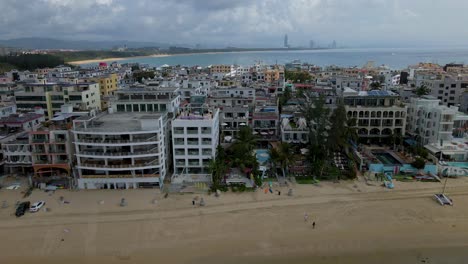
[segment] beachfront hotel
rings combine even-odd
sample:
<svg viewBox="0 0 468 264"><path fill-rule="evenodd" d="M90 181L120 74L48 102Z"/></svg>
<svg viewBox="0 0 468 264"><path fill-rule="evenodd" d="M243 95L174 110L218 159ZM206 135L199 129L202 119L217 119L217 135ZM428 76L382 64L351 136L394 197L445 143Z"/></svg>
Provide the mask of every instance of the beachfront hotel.
<svg viewBox="0 0 468 264"><path fill-rule="evenodd" d="M162 187L167 171L166 160L168 156L166 145L167 144L166 129L167 117L166 113L157 114L153 113L121 112L113 113L111 109L110 113L102 113L96 116L81 117L73 121L73 133L76 158L77 183L79 189L125 189Z"/></svg>
<svg viewBox="0 0 468 264"><path fill-rule="evenodd" d="M356 127L358 131L358 138L369 141L380 141L381 139L388 138L392 135L405 135L407 107L399 102L399 96L391 91L379 91L375 90L369 91L356 91L350 88L345 88L342 94L348 118L356 119Z"/></svg>
<svg viewBox="0 0 468 264"><path fill-rule="evenodd" d="M208 106L205 102L206 97L201 96L191 98L191 103L182 106L177 116L172 122L172 132L173 148L174 174L172 178L172 183L193 182L211 182L211 174L207 169L209 163L216 155L216 149L219 143L219 109Z"/></svg>

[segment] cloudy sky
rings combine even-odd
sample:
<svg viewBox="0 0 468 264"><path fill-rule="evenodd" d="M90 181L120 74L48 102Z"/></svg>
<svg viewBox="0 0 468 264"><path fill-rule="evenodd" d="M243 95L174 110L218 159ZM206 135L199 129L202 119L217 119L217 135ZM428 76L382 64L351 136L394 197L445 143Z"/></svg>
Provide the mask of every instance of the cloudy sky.
<svg viewBox="0 0 468 264"><path fill-rule="evenodd" d="M130 40L193 44L199 43L205 46L278 47L282 45L284 33L288 33L291 46L301 45L306 47L311 39L322 45L326 45L335 40L342 45L357 47L393 47L423 45L432 46L468 44L468 0L462 0L0 0L0 39L24 37L50 37L66 39L111 40Z"/></svg>

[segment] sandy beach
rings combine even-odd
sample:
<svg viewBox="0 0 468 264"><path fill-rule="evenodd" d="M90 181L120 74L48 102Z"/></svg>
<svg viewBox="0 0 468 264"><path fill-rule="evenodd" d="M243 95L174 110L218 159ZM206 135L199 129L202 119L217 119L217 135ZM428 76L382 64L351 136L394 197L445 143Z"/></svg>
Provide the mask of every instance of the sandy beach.
<svg viewBox="0 0 468 264"><path fill-rule="evenodd" d="M157 190L128 190L58 191L52 194L36 190L27 200L33 201L45 200L50 212L41 211L18 218L14 216L13 204L22 198L20 190L0 190L0 201L6 200L11 207L0 210L1 263L232 263L466 263L468 259L468 209L464 206L468 201L468 179L450 179L446 191L454 201L454 207L442 207L432 199L432 195L442 189L442 183L396 183L393 191L377 186L369 186L363 181L335 183L321 183L320 187L308 185L293 185L294 197L286 196L287 188L274 188L283 191L281 196L260 191L248 193L224 193L219 197L196 194L170 194L167 199ZM192 199L196 196L203 196L207 206L192 206ZM126 198L129 206L119 207L121 198ZM59 201L62 195L70 204L64 204ZM308 221L304 222L304 212L309 215ZM316 228L312 228L312 222L316 222Z"/></svg>
<svg viewBox="0 0 468 264"><path fill-rule="evenodd" d="M154 55L144 56L124 57L111 58L95 59L86 60L74 61L66 62L73 65L79 65L95 63L104 62L111 62L124 60L133 59L143 58L147 58L156 57L154 58L161 57L167 57L172 55L166 54L152 54Z"/></svg>

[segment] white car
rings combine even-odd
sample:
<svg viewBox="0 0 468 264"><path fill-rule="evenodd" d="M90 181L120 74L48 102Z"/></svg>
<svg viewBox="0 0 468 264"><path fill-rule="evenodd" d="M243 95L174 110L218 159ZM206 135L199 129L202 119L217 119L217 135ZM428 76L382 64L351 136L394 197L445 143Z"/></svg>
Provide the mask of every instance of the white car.
<svg viewBox="0 0 468 264"><path fill-rule="evenodd" d="M20 185L16 184L12 184L14 185L11 185L5 188L5 189L10 190L16 190L20 188Z"/></svg>
<svg viewBox="0 0 468 264"><path fill-rule="evenodd" d="M32 212L36 212L40 210L40 208L41 208L45 205L45 201L39 201L31 205L29 211Z"/></svg>

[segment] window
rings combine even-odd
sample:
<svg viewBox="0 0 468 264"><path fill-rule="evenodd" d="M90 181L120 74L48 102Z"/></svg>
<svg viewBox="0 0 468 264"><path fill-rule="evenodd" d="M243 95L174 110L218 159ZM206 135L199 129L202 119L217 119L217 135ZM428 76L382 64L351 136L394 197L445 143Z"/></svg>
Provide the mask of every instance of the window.
<svg viewBox="0 0 468 264"><path fill-rule="evenodd" d="M444 87L444 84L439 84L439 87L442 88Z"/></svg>
<svg viewBox="0 0 468 264"><path fill-rule="evenodd" d="M133 104L133 112L139 112L139 108L138 104Z"/></svg>
<svg viewBox="0 0 468 264"><path fill-rule="evenodd" d="M185 155L185 149L175 149L175 155Z"/></svg>
<svg viewBox="0 0 468 264"><path fill-rule="evenodd" d="M456 84L451 84L451 88L456 88Z"/></svg>
<svg viewBox="0 0 468 264"><path fill-rule="evenodd" d="M117 112L125 112L125 106L123 105L119 105L121 104L117 105Z"/></svg>
<svg viewBox="0 0 468 264"><path fill-rule="evenodd" d="M184 145L185 143L184 139L182 138L174 138L174 145Z"/></svg>
<svg viewBox="0 0 468 264"><path fill-rule="evenodd" d="M174 130L174 134L184 134L184 128L182 127L175 127Z"/></svg>
<svg viewBox="0 0 468 264"><path fill-rule="evenodd" d="M188 155L194 156L198 156L199 154L199 149L188 149Z"/></svg>
<svg viewBox="0 0 468 264"><path fill-rule="evenodd" d="M451 89L450 94L455 94L455 92L456 91L452 90Z"/></svg>
<svg viewBox="0 0 468 264"><path fill-rule="evenodd" d="M211 157L212 153L212 150L210 149L202 149L202 155L210 155Z"/></svg>
<svg viewBox="0 0 468 264"><path fill-rule="evenodd" d="M188 161L189 165L196 166L200 165L199 164L199 160L197 159L189 159Z"/></svg>
<svg viewBox="0 0 468 264"><path fill-rule="evenodd" d="M187 134L198 134L198 127L187 127Z"/></svg>
<svg viewBox="0 0 468 264"><path fill-rule="evenodd" d="M454 100L456 98L452 97L449 97L449 100Z"/></svg>
<svg viewBox="0 0 468 264"><path fill-rule="evenodd" d="M202 134L211 134L211 127L202 127L201 130L202 130Z"/></svg>
<svg viewBox="0 0 468 264"><path fill-rule="evenodd" d="M199 143L199 142L198 138L191 138L187 139L187 144L190 145L198 145Z"/></svg>
<svg viewBox="0 0 468 264"><path fill-rule="evenodd" d="M443 90L439 90L438 93L439 94L443 94Z"/></svg>
<svg viewBox="0 0 468 264"><path fill-rule="evenodd" d="M211 145L212 139L210 138L203 138L202 140L202 144L205 145Z"/></svg>

